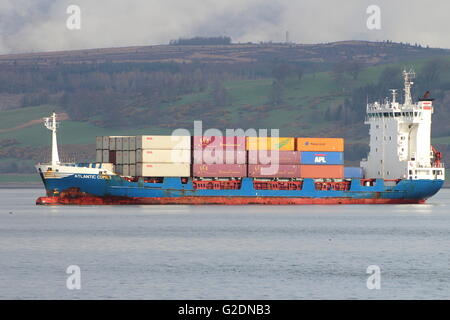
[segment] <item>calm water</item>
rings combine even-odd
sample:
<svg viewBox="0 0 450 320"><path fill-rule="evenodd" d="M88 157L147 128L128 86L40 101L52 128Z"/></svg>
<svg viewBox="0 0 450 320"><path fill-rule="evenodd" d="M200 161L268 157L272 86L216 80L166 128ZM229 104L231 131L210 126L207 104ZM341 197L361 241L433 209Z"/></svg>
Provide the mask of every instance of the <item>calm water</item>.
<svg viewBox="0 0 450 320"><path fill-rule="evenodd" d="M241 207L210 206L54 207L36 207L33 200L44 192L38 189L0 189L0 299L282 299L450 299L450 190L443 190L425 205L343 206L263 206ZM368 290L366 284L367 276L366 270L369 265L378 265L381 269L381 290ZM78 265L81 270L81 290L67 290L66 285L68 265Z"/></svg>

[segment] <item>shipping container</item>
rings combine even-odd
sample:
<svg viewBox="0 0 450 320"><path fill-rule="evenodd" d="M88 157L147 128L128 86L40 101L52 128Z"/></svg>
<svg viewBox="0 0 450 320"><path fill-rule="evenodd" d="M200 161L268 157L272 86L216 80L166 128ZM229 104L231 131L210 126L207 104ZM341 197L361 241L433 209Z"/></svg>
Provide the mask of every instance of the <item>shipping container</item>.
<svg viewBox="0 0 450 320"><path fill-rule="evenodd" d="M136 165L134 164L130 164L129 167L129 175L133 177L137 176L136 175Z"/></svg>
<svg viewBox="0 0 450 320"><path fill-rule="evenodd" d="M363 170L361 167L344 167L344 176L346 179L350 179L355 178L361 179L364 177Z"/></svg>
<svg viewBox="0 0 450 320"><path fill-rule="evenodd" d="M248 152L248 163L251 164L300 164L300 152L296 151L289 151L267 150L252 150Z"/></svg>
<svg viewBox="0 0 450 320"><path fill-rule="evenodd" d="M98 163L102 163L103 161L103 150L99 149L101 150L96 150L96 162Z"/></svg>
<svg viewBox="0 0 450 320"><path fill-rule="evenodd" d="M295 178L300 176L300 165L283 165L279 164L265 165L258 165L252 164L248 166L248 173L249 177L262 178Z"/></svg>
<svg viewBox="0 0 450 320"><path fill-rule="evenodd" d="M295 151L295 138L289 137L278 137L280 138L272 137L246 137L246 149L250 151L251 150L270 150L291 151Z"/></svg>
<svg viewBox="0 0 450 320"><path fill-rule="evenodd" d="M318 151L301 151L301 164L306 164L329 165L340 165L344 164L344 152Z"/></svg>
<svg viewBox="0 0 450 320"><path fill-rule="evenodd" d="M124 164L123 167L123 173L121 173L125 176L130 176L129 164Z"/></svg>
<svg viewBox="0 0 450 320"><path fill-rule="evenodd" d="M129 163L132 164L136 163L136 151L132 150L134 151L129 151Z"/></svg>
<svg viewBox="0 0 450 320"><path fill-rule="evenodd" d="M122 150L125 151L129 151L129 137L122 137Z"/></svg>
<svg viewBox="0 0 450 320"><path fill-rule="evenodd" d="M193 149L197 150L201 150L206 148L217 149L239 150L246 151L246 137L229 136L231 137L225 136L193 136Z"/></svg>
<svg viewBox="0 0 450 320"><path fill-rule="evenodd" d="M342 179L344 176L344 165L300 165L300 176L303 178L316 178L337 179Z"/></svg>
<svg viewBox="0 0 450 320"><path fill-rule="evenodd" d="M193 176L198 177L245 177L247 174L247 166L243 164L193 164Z"/></svg>
<svg viewBox="0 0 450 320"><path fill-rule="evenodd" d="M344 139L340 138L297 138L296 143L296 151L329 151L344 152Z"/></svg>
<svg viewBox="0 0 450 320"><path fill-rule="evenodd" d="M169 150L145 149L137 149L136 152L136 162L149 163L191 163L191 150L175 150L177 149Z"/></svg>
<svg viewBox="0 0 450 320"><path fill-rule="evenodd" d="M106 163L110 162L109 157L109 150L103 150L102 155L102 161L100 162L104 162Z"/></svg>
<svg viewBox="0 0 450 320"><path fill-rule="evenodd" d="M116 137L110 137L109 140L109 150L116 150Z"/></svg>
<svg viewBox="0 0 450 320"><path fill-rule="evenodd" d="M135 151L136 149L136 136L130 136L129 139L129 150L131 151Z"/></svg>
<svg viewBox="0 0 450 320"><path fill-rule="evenodd" d="M247 164L247 152L243 150L235 150L213 149L211 150L207 149L202 150L193 150L193 163L198 164Z"/></svg>
<svg viewBox="0 0 450 320"><path fill-rule="evenodd" d="M116 137L116 150L119 151L123 151L123 138L121 137Z"/></svg>
<svg viewBox="0 0 450 320"><path fill-rule="evenodd" d="M123 163L123 151L117 150L116 153L116 162L118 165L122 165Z"/></svg>
<svg viewBox="0 0 450 320"><path fill-rule="evenodd" d="M103 142L102 149L107 150L109 149L109 138L111 137L107 136L103 136Z"/></svg>
<svg viewBox="0 0 450 320"><path fill-rule="evenodd" d="M183 164L163 163L137 163L136 166L136 175L144 177L189 177L191 172L190 164L186 164L182 163Z"/></svg>
<svg viewBox="0 0 450 320"><path fill-rule="evenodd" d="M110 150L109 153L109 162L115 164L116 164L116 151L112 150Z"/></svg>
<svg viewBox="0 0 450 320"><path fill-rule="evenodd" d="M101 136L97 136L96 139L96 149L98 150L102 150L103 148L103 137Z"/></svg>
<svg viewBox="0 0 450 320"><path fill-rule="evenodd" d="M170 150L174 149L183 150L191 150L191 136L172 136L144 135L142 136L136 136L136 149L157 149Z"/></svg>
<svg viewBox="0 0 450 320"><path fill-rule="evenodd" d="M129 151L122 151L122 162L125 166L125 164L129 164Z"/></svg>

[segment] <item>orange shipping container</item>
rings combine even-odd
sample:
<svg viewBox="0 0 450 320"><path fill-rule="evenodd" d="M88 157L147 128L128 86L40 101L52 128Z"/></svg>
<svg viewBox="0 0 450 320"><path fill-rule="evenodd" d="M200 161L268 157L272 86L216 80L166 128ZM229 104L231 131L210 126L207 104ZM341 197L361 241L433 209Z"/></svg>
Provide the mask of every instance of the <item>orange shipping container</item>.
<svg viewBox="0 0 450 320"><path fill-rule="evenodd" d="M246 137L246 150L273 150L290 151L294 151L295 147L295 138L289 137L281 137L277 138L267 137Z"/></svg>
<svg viewBox="0 0 450 320"><path fill-rule="evenodd" d="M344 139L340 138L297 138L296 145L296 151L331 151L344 152Z"/></svg>
<svg viewBox="0 0 450 320"><path fill-rule="evenodd" d="M344 176L344 165L300 165L300 178L319 178L338 179L342 179Z"/></svg>

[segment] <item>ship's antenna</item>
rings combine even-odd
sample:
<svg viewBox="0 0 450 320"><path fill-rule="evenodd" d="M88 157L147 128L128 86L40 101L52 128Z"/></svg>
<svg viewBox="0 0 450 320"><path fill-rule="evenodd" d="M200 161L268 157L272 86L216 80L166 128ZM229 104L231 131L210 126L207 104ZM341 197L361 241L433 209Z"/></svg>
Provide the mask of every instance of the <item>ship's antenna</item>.
<svg viewBox="0 0 450 320"><path fill-rule="evenodd" d="M47 129L51 130L52 132L52 155L51 164L54 166L59 164L60 163L57 144L57 137L56 132L59 125L59 122L56 121L56 114L54 111L52 115L53 116L44 118L44 123Z"/></svg>
<svg viewBox="0 0 450 320"><path fill-rule="evenodd" d="M404 81L405 100L404 103L406 105L412 105L411 86L412 88L413 83L411 80L415 77L415 73L411 68L410 71L407 72L406 70L403 71Z"/></svg>

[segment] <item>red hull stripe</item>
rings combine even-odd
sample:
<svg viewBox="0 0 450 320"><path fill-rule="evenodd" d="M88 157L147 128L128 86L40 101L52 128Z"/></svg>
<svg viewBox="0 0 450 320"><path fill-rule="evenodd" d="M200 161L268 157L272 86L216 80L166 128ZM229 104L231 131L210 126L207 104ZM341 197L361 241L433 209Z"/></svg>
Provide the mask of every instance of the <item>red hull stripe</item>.
<svg viewBox="0 0 450 320"><path fill-rule="evenodd" d="M347 198L299 198L277 197L183 197L154 197L148 198L126 197L102 197L86 196L73 198L67 197L41 197L36 200L36 204L41 205L176 205L174 204L183 205L301 205L318 204L322 205L341 204L416 204L426 202L422 199L383 199L379 198L369 199Z"/></svg>

